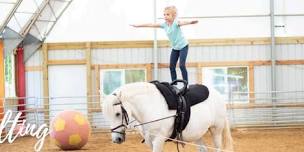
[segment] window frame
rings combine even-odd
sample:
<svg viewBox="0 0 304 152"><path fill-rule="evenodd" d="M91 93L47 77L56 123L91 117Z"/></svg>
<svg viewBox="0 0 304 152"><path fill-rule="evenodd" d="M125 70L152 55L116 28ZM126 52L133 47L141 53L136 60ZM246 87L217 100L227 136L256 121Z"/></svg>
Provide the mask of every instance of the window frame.
<svg viewBox="0 0 304 152"><path fill-rule="evenodd" d="M207 83L205 78L206 76L206 70L224 69L226 74L227 74L229 68L246 68L247 77L247 81L246 83L247 87L247 91L243 93L245 93L247 94L245 98L242 98L242 100L234 99L233 100L232 94L233 92L229 89L231 88L227 88L228 90L228 92L224 91L226 92L223 94L221 93L222 96L224 96L227 102L232 101L233 101L233 103L247 104L250 103L250 97L249 92L250 88L249 84L250 86L249 80L250 82L249 75L249 66L245 66L239 65L241 66L221 66L207 67L203 67L202 70L202 80L203 84L210 84L207 86L213 86L213 84L211 83ZM230 76L226 76L224 81L227 83L229 83L228 79L229 77ZM241 92L237 92L240 94L241 94ZM226 88L224 89L226 90Z"/></svg>
<svg viewBox="0 0 304 152"><path fill-rule="evenodd" d="M144 72L144 81L147 81L147 69L143 68L121 68L117 69L101 69L100 72L100 91L101 95L106 96L104 95L108 95L104 93L104 73L110 71L118 71L122 72L120 79L121 81L121 85L119 86L125 85L126 83L125 77L126 75L126 70L143 70Z"/></svg>

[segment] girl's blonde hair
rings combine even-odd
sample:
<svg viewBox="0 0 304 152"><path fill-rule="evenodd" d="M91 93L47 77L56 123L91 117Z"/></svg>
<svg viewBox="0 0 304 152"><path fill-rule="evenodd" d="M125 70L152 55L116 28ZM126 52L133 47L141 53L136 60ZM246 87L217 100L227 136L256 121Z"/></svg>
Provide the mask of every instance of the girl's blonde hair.
<svg viewBox="0 0 304 152"><path fill-rule="evenodd" d="M169 10L176 18L177 14L177 8L173 5L169 6L168 6L163 9L165 10Z"/></svg>

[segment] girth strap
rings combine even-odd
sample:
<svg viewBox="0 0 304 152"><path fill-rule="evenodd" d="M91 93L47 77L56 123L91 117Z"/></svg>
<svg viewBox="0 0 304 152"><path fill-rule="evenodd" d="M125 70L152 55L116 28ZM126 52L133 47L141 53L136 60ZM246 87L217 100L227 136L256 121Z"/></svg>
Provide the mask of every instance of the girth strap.
<svg viewBox="0 0 304 152"><path fill-rule="evenodd" d="M174 128L172 133L170 137L172 139L183 140L182 137L182 132L185 128L189 120L189 117L186 117L186 115L190 116L190 111L191 110L187 109L191 107L187 107L187 104L184 97L183 96L179 96L178 105L176 113L177 117L175 119L174 124Z"/></svg>

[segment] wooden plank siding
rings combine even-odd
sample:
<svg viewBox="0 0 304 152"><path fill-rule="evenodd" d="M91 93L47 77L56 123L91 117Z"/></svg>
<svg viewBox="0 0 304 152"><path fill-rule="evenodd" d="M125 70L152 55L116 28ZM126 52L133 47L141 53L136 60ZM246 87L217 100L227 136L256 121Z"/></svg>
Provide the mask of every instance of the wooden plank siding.
<svg viewBox="0 0 304 152"><path fill-rule="evenodd" d="M189 42L191 46L217 46L238 45L267 45L271 44L271 40L269 37L265 38L241 38L219 39L190 39ZM91 47L92 49L101 48L153 48L153 41L151 40L140 40L138 41L113 41L93 42L89 42L91 43ZM49 50L58 50L56 51L63 50L84 49L86 48L86 43L88 42L72 42L70 43L48 43L48 46ZM304 44L304 37L277 37L276 40L276 44ZM169 42L166 40L159 40L158 42L157 40L158 47L169 47Z"/></svg>
<svg viewBox="0 0 304 152"><path fill-rule="evenodd" d="M49 97L49 89L48 72L48 46L47 44L43 44L42 47L42 54L43 61L42 65L43 79L43 96L45 97ZM48 98L44 98L43 102L44 108L44 119L46 124L50 123L48 121L50 117L49 114L49 100Z"/></svg>
<svg viewBox="0 0 304 152"><path fill-rule="evenodd" d="M200 62L194 62L186 63L187 67L197 68L199 69L203 67L213 67L234 66L260 66L271 65L271 61L269 60L264 61L260 60L261 61L230 61ZM144 68L148 70L146 71L151 71L153 67L153 63L148 63L144 64L93 64L91 65L91 69L98 67L100 69L119 69L138 68ZM73 65L86 64L86 60L49 60L47 65ZM303 65L304 63L304 59L302 60L278 60L276 61L278 65ZM42 71L44 67L38 66L27 66L25 71ZM167 63L158 63L158 67L161 68L169 68L169 64ZM197 76L200 77L202 76Z"/></svg>

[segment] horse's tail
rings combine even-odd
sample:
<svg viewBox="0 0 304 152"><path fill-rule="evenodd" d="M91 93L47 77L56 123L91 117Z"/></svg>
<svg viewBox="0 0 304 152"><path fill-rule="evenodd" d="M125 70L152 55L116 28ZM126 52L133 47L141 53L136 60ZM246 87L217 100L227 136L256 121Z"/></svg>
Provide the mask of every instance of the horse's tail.
<svg viewBox="0 0 304 152"><path fill-rule="evenodd" d="M224 149L231 151L233 151L233 140L231 134L229 122L226 116L225 121L225 126L223 132L223 143Z"/></svg>

